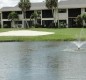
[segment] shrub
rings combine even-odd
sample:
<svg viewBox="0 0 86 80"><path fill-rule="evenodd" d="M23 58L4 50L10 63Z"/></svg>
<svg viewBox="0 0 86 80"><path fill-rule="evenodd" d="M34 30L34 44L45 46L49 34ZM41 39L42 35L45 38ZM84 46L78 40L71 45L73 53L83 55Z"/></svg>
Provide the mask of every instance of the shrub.
<svg viewBox="0 0 86 80"><path fill-rule="evenodd" d="M49 28L54 28L55 26L54 22L53 24L52 22L49 26Z"/></svg>
<svg viewBox="0 0 86 80"><path fill-rule="evenodd" d="M83 23L81 15L78 15L76 19L76 22L77 26L83 26Z"/></svg>
<svg viewBox="0 0 86 80"><path fill-rule="evenodd" d="M6 24L3 25L4 28L8 28L8 25Z"/></svg>
<svg viewBox="0 0 86 80"><path fill-rule="evenodd" d="M62 22L59 24L60 29L61 28L65 28L66 27L66 23Z"/></svg>
<svg viewBox="0 0 86 80"><path fill-rule="evenodd" d="M55 27L55 23L51 23L49 26L49 28L58 28L58 24L57 22Z"/></svg>
<svg viewBox="0 0 86 80"><path fill-rule="evenodd" d="M20 24L18 24L18 28L22 28L22 25Z"/></svg>
<svg viewBox="0 0 86 80"><path fill-rule="evenodd" d="M35 28L43 28L44 26L38 23L36 25L35 23Z"/></svg>

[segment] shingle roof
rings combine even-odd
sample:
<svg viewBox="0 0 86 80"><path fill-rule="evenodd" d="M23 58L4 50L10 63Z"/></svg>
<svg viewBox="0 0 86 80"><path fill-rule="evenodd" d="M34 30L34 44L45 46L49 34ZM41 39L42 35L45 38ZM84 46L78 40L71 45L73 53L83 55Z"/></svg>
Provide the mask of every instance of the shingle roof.
<svg viewBox="0 0 86 80"><path fill-rule="evenodd" d="M59 8L86 8L86 0L61 0L58 4ZM31 5L31 9L29 10L38 10L47 9L45 5L45 2L41 2L39 3L32 3ZM13 7L5 7L1 8L1 11L21 11L21 9L17 6Z"/></svg>
<svg viewBox="0 0 86 80"><path fill-rule="evenodd" d="M59 8L86 8L86 0L63 0L59 2Z"/></svg>
<svg viewBox="0 0 86 80"><path fill-rule="evenodd" d="M36 10L47 9L45 6L45 3L43 2L39 2L41 3L32 3L31 6L30 10ZM21 10L18 6L18 5L14 7L5 7L1 8L1 11L21 11Z"/></svg>

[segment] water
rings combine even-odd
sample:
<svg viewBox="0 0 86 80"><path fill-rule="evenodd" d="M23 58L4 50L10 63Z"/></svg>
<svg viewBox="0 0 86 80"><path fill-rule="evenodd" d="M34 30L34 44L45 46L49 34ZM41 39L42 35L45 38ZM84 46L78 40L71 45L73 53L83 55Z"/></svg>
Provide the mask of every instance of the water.
<svg viewBox="0 0 86 80"><path fill-rule="evenodd" d="M80 31L79 35L77 37L77 41L73 41L72 43L75 44L75 47L76 45L79 50L85 43L86 45L86 42L85 41L81 41L82 38L83 40L83 36L81 35L85 35L83 27Z"/></svg>
<svg viewBox="0 0 86 80"><path fill-rule="evenodd" d="M0 43L0 80L86 80L86 50L86 45L82 46L83 47L79 50L70 42L4 42L6 43L2 42L4 43Z"/></svg>
<svg viewBox="0 0 86 80"><path fill-rule="evenodd" d="M77 47L79 50L85 43L86 45L86 42L84 41L75 41L73 42Z"/></svg>

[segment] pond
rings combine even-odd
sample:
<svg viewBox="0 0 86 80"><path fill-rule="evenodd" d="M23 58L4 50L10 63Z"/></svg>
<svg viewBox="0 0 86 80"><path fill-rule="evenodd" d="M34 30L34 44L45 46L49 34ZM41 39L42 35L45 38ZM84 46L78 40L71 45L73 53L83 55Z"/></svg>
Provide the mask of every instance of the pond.
<svg viewBox="0 0 86 80"><path fill-rule="evenodd" d="M0 80L86 80L86 50L86 45L83 45L81 49L79 51L77 48L72 42L59 42L47 41L45 42L1 42L0 45Z"/></svg>

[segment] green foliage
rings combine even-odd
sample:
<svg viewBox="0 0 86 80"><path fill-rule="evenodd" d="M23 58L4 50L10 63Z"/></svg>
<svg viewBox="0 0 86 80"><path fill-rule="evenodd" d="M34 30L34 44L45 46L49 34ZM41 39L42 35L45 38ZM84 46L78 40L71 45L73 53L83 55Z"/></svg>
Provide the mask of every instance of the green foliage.
<svg viewBox="0 0 86 80"><path fill-rule="evenodd" d="M11 21L17 19L18 19L18 14L15 12L11 12L10 14L9 12L8 19L10 19Z"/></svg>
<svg viewBox="0 0 86 80"><path fill-rule="evenodd" d="M77 26L82 26L83 24L82 18L81 15L78 15L76 19L76 22Z"/></svg>
<svg viewBox="0 0 86 80"><path fill-rule="evenodd" d="M32 13L30 17L30 19L35 19L39 18L41 13L39 11L35 11L37 12Z"/></svg>
<svg viewBox="0 0 86 80"><path fill-rule="evenodd" d="M57 13L58 15L58 0L46 0L46 3L45 4L47 8L52 10L52 12L54 20L55 25L56 27L57 19L56 17L58 17ZM56 12L56 14L54 16L54 12ZM59 26L59 23L58 24Z"/></svg>
<svg viewBox="0 0 86 80"><path fill-rule="evenodd" d="M52 22L51 24L50 22L49 28L55 28L55 24Z"/></svg>
<svg viewBox="0 0 86 80"><path fill-rule="evenodd" d="M86 13L85 13L81 15L82 18L85 22L86 20Z"/></svg>
<svg viewBox="0 0 86 80"><path fill-rule="evenodd" d="M66 23L62 22L59 24L59 28L65 28L66 27Z"/></svg>
<svg viewBox="0 0 86 80"><path fill-rule="evenodd" d="M3 28L8 28L8 25L6 24L2 25L5 27Z"/></svg>
<svg viewBox="0 0 86 80"><path fill-rule="evenodd" d="M78 15L76 19L77 26L85 26L86 23L84 25L84 22L86 22L86 18L86 13L83 14L79 15Z"/></svg>
<svg viewBox="0 0 86 80"><path fill-rule="evenodd" d="M37 12L35 12L31 14L30 19L37 19L38 15Z"/></svg>
<svg viewBox="0 0 86 80"><path fill-rule="evenodd" d="M35 23L35 28L43 28L43 26L42 25L37 23L36 25Z"/></svg>
<svg viewBox="0 0 86 80"><path fill-rule="evenodd" d="M23 18L26 19L26 11L30 9L31 8L31 4L29 0L20 0L20 2L18 4L19 8L22 10L23 14ZM23 26L26 28L27 28L26 24L27 26L26 21L27 20L24 21L23 19L23 24L24 22Z"/></svg>
<svg viewBox="0 0 86 80"><path fill-rule="evenodd" d="M15 12L11 12L10 14L9 12L8 19L11 20L11 27L13 27L14 29L15 25L15 19L16 21L19 17L17 13ZM4 27L5 27L5 26L4 25Z"/></svg>
<svg viewBox="0 0 86 80"><path fill-rule="evenodd" d="M46 7L49 9L56 8L57 6L57 1L59 0L46 0Z"/></svg>
<svg viewBox="0 0 86 80"><path fill-rule="evenodd" d="M19 8L24 12L27 10L29 10L31 6L31 4L29 0L20 0L20 2L18 4Z"/></svg>
<svg viewBox="0 0 86 80"><path fill-rule="evenodd" d="M30 21L32 21L34 19L35 22L34 25L38 24L37 21L40 17L40 13L41 15L40 11L35 11L37 12L32 13L30 17Z"/></svg>

